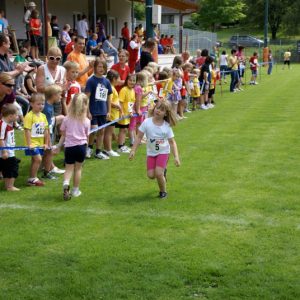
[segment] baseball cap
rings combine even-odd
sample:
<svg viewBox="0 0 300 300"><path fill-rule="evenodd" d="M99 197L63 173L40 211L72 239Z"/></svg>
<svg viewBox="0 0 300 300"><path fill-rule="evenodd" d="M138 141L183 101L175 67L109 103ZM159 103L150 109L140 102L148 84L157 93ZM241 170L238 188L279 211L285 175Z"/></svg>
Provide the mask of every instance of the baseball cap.
<svg viewBox="0 0 300 300"><path fill-rule="evenodd" d="M36 6L35 2L29 2L28 5L28 7L36 7Z"/></svg>

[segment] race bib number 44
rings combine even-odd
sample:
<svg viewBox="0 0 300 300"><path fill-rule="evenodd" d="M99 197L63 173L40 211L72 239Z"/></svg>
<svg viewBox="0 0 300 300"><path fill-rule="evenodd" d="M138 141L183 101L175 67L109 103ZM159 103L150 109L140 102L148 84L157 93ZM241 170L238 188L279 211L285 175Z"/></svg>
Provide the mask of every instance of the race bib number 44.
<svg viewBox="0 0 300 300"><path fill-rule="evenodd" d="M100 84L98 84L96 89L95 98L96 101L107 101L108 91L109 90L105 88L105 87Z"/></svg>

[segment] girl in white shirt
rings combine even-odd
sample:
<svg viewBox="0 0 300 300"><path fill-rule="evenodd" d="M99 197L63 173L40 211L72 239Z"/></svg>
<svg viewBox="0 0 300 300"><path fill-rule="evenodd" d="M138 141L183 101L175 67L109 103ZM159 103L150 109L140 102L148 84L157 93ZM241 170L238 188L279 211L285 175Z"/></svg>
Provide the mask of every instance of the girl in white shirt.
<svg viewBox="0 0 300 300"><path fill-rule="evenodd" d="M147 176L151 179L156 179L160 190L159 197L163 198L167 197L166 186L166 169L170 151L174 154L175 164L178 167L180 163L177 147L174 137L173 131L171 127L176 124L176 117L170 105L167 101L161 101L156 104L153 110L149 110L149 117L143 122L139 128L137 138L132 148L129 156L129 160L133 160L137 148L140 144L145 133L147 140Z"/></svg>

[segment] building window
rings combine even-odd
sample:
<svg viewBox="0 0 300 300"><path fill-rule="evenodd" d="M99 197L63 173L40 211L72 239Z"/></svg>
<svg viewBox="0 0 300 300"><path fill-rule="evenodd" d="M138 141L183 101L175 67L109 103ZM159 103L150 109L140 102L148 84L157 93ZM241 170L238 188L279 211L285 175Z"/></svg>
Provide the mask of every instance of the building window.
<svg viewBox="0 0 300 300"><path fill-rule="evenodd" d="M174 24L174 15L162 15L162 16L161 20L162 24Z"/></svg>

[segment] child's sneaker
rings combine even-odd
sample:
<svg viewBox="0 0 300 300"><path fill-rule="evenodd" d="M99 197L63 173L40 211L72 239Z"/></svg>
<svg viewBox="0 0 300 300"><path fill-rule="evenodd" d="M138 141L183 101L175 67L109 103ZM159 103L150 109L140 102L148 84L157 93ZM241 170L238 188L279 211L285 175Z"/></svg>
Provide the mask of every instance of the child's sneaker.
<svg viewBox="0 0 300 300"><path fill-rule="evenodd" d="M102 152L98 152L100 153L95 154L95 158L97 158L103 160L108 160L109 158L110 157L106 155Z"/></svg>
<svg viewBox="0 0 300 300"><path fill-rule="evenodd" d="M161 198L162 199L167 197L167 192L159 192L159 198Z"/></svg>
<svg viewBox="0 0 300 300"><path fill-rule="evenodd" d="M64 174L65 172L65 170L61 169L59 169L59 168L55 166L51 171L50 169L50 173L57 174Z"/></svg>
<svg viewBox="0 0 300 300"><path fill-rule="evenodd" d="M79 190L76 190L74 191L73 189L72 194L72 196L74 197L78 197L83 193Z"/></svg>
<svg viewBox="0 0 300 300"><path fill-rule="evenodd" d="M41 187L39 186L44 186L44 182L40 180L38 179L40 178L35 178L33 179L29 179L27 180L27 184L30 186L37 186Z"/></svg>
<svg viewBox="0 0 300 300"><path fill-rule="evenodd" d="M66 201L70 200L72 195L70 193L70 186L68 185L64 185L63 188L63 199Z"/></svg>
<svg viewBox="0 0 300 300"><path fill-rule="evenodd" d="M130 153L131 150L129 150L131 149L126 146L123 146L117 150L117 152L122 153Z"/></svg>
<svg viewBox="0 0 300 300"><path fill-rule="evenodd" d="M88 147L86 151L86 158L91 158L91 157L93 150L92 149Z"/></svg>
<svg viewBox="0 0 300 300"><path fill-rule="evenodd" d="M202 104L200 107L200 109L205 110L209 109L208 108L206 105Z"/></svg>
<svg viewBox="0 0 300 300"><path fill-rule="evenodd" d="M51 172L44 171L44 175L43 173L42 178L47 179L54 180L58 178L56 177L55 176L51 174Z"/></svg>
<svg viewBox="0 0 300 300"><path fill-rule="evenodd" d="M116 152L113 150L109 150L111 151L107 151L105 152L109 155L107 156L115 157L119 157L120 155Z"/></svg>

